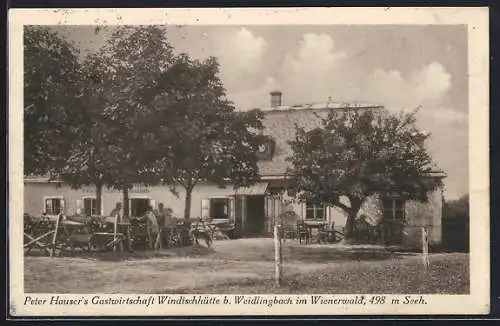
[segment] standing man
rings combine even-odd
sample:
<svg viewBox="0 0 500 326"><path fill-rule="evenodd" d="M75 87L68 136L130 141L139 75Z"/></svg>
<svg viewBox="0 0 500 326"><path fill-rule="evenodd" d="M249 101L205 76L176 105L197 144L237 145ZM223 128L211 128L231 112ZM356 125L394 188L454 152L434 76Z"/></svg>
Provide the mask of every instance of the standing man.
<svg viewBox="0 0 500 326"><path fill-rule="evenodd" d="M116 216L118 218L118 222L120 222L122 206L122 203L120 202L119 201L116 205L116 206L111 212L109 216L113 218L113 220Z"/></svg>
<svg viewBox="0 0 500 326"><path fill-rule="evenodd" d="M159 227L158 223L157 218L154 213L153 210L152 206L148 206L146 213L146 216L148 228L148 235L150 248L155 249L159 249L160 245L159 244L160 239L159 235Z"/></svg>
<svg viewBox="0 0 500 326"><path fill-rule="evenodd" d="M118 202L115 207L110 213L108 218L104 221L106 226L110 223L114 224L113 225L113 232L118 232L118 224L123 222L122 219L122 203ZM127 229L127 232L125 236L126 237L124 241L128 251L131 252L132 250L132 243L130 242L130 238L129 229ZM117 219L117 229L114 228L115 219ZM120 244L121 247L124 244Z"/></svg>
<svg viewBox="0 0 500 326"><path fill-rule="evenodd" d="M164 241L164 235L166 231L165 226L165 218L166 216L163 203L159 203L158 206L158 210L155 211L155 213L157 220L159 231L159 247L161 250L163 239Z"/></svg>
<svg viewBox="0 0 500 326"><path fill-rule="evenodd" d="M171 208L166 208L164 211L164 241L168 247L173 245L173 239L174 233L176 230L177 223L174 217L173 216L173 212Z"/></svg>

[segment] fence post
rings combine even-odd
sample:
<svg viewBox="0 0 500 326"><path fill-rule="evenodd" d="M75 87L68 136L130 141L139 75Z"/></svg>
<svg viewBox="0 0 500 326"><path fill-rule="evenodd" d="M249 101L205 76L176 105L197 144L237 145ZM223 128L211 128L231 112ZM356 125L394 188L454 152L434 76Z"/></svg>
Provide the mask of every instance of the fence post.
<svg viewBox="0 0 500 326"><path fill-rule="evenodd" d="M282 257L281 246L280 231L280 227L281 226L276 223L275 222L274 229L274 236L275 258L275 280L276 286L280 286L281 285L282 275Z"/></svg>
<svg viewBox="0 0 500 326"><path fill-rule="evenodd" d="M61 219L61 215L58 215L56 222L55 228L52 241L51 244L51 248L50 257L52 258L55 254L57 243L57 238L59 230Z"/></svg>
<svg viewBox="0 0 500 326"><path fill-rule="evenodd" d="M117 241L118 237L118 214L115 214L114 222L113 239L114 246L113 247L113 251L116 253L118 249L118 245Z"/></svg>
<svg viewBox="0 0 500 326"><path fill-rule="evenodd" d="M423 264L426 269L430 268L429 267L429 253L428 234L427 229L425 226L421 228L422 234L422 254Z"/></svg>

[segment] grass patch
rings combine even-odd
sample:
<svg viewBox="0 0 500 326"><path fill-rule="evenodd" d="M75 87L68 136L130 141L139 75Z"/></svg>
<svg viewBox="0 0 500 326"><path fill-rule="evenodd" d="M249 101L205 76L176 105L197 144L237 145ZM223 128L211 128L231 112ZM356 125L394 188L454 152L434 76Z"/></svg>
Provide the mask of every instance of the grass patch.
<svg viewBox="0 0 500 326"><path fill-rule="evenodd" d="M272 239L241 239L226 241L216 241L212 249L188 247L152 252L125 253L115 256L111 253L99 254L92 257L25 257L25 292L38 293L156 293L180 294L185 293L215 293L249 294L260 293L293 294L320 293L343 294L358 293L397 294L401 293L416 294L462 294L469 293L469 254L457 253L432 254L430 258L431 266L429 270L424 269L419 255L415 253L405 253L374 246L300 245L292 240L283 243L284 273L283 285L278 288L274 286L274 255Z"/></svg>

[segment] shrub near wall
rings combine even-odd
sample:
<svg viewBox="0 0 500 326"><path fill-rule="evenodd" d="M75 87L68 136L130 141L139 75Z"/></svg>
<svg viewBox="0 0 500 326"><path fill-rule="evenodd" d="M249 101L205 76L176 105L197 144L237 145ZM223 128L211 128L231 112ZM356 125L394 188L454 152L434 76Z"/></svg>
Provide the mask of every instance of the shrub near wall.
<svg viewBox="0 0 500 326"><path fill-rule="evenodd" d="M469 205L468 194L457 200L449 201L446 202L443 209L442 232L442 245L444 250L448 251L469 252Z"/></svg>

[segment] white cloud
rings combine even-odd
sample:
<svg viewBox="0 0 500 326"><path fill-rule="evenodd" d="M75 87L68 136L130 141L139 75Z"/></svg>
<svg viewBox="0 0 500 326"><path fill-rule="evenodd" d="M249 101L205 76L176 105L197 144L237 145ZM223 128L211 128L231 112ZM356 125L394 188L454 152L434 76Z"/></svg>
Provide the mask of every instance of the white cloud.
<svg viewBox="0 0 500 326"><path fill-rule="evenodd" d="M242 51L238 51L238 55L230 51L221 57L223 82L227 85L229 96L241 110L257 107L266 107L269 103L269 92L275 89L282 90L285 104L294 104L326 101L330 96L333 100L344 101L364 101L381 103L390 109L413 109L422 105L421 111L432 115L436 118L456 121L465 118L452 110L438 112L452 84L451 76L441 64L434 62L404 75L400 70L385 70L375 67L370 74L362 74L356 66L349 62L348 54L337 47L333 38L325 34L308 33L303 35L296 50L287 54L281 67L275 75L268 77L260 88L240 91L233 89L232 84L245 84L245 80L257 69L268 46L262 38L256 37L248 30L244 28L233 34L233 38L226 39L225 48L230 47L236 49L235 44L240 42ZM237 73L244 72L244 76Z"/></svg>
<svg viewBox="0 0 500 326"><path fill-rule="evenodd" d="M449 107L449 91L452 86L452 77L442 64L434 62L405 73L396 69L390 70L375 68L370 72L365 73L351 62L346 52L338 48L331 36L319 34L305 34L299 43L297 49L286 56L281 68L273 78L269 77L261 87L248 91L230 94L232 98L241 110L257 107L267 107L269 103L269 91L276 89L283 91L284 103L292 105L307 102L318 102L325 101L331 96L333 100L346 101L356 100L381 103L389 109L399 110L403 108L411 110L420 106L417 124L432 134L428 142L428 147L436 162L448 174L446 196L457 197L467 189L467 183L464 177L468 171L468 132L468 116L466 112L460 112Z"/></svg>
<svg viewBox="0 0 500 326"><path fill-rule="evenodd" d="M287 55L277 78L277 83L286 98L285 104L294 104L307 102L326 101L338 87L338 83L342 83L342 76L336 73L340 69L347 56L346 52L337 49L335 42L329 35L309 33L303 36L296 51Z"/></svg>
<svg viewBox="0 0 500 326"><path fill-rule="evenodd" d="M319 34L309 33L304 35L299 44L298 52L285 58L284 70L289 74L301 78L308 76L312 76L315 80L319 75L324 75L331 71L336 67L339 62L347 56L345 52L336 50L334 40L329 36L325 34Z"/></svg>
<svg viewBox="0 0 500 326"><path fill-rule="evenodd" d="M375 69L367 78L360 92L371 98L375 101L382 102L389 108L402 109L400 108L413 109L421 105L425 111L440 104L446 97L448 91L451 87L451 76L440 63L431 63L412 73L405 77L400 71L394 70L387 71L380 69Z"/></svg>
<svg viewBox="0 0 500 326"><path fill-rule="evenodd" d="M230 32L221 34L214 38L213 44L214 48L214 53L210 53L216 56L219 60L221 67L221 78L229 91L236 89L241 85L245 78L249 78L250 75L255 75L260 72L262 65L262 60L268 48L268 44L264 38L254 35L251 31L246 28L241 28Z"/></svg>
<svg viewBox="0 0 500 326"><path fill-rule="evenodd" d="M335 72L344 59L347 58L347 54L343 51L336 49L334 40L330 36L323 34L308 33L304 34L298 45L297 50L288 54L285 58L282 65L277 72L276 76L268 77L262 87L248 91L240 92L230 92L230 97L237 105L240 109L245 110L257 107L265 107L269 106L269 92L276 89L283 91L284 104L294 104L306 102L322 101L326 101L331 94L332 90L338 88L334 85L339 82ZM244 79L239 82L244 84Z"/></svg>
<svg viewBox="0 0 500 326"><path fill-rule="evenodd" d="M412 82L416 88L416 91L421 97L431 99L441 99L448 91L451 87L451 76L445 69L441 64L434 62L425 67L420 71Z"/></svg>

